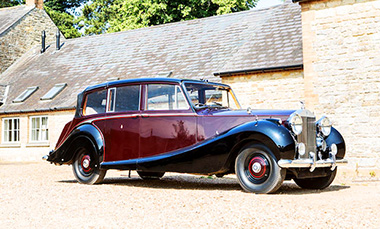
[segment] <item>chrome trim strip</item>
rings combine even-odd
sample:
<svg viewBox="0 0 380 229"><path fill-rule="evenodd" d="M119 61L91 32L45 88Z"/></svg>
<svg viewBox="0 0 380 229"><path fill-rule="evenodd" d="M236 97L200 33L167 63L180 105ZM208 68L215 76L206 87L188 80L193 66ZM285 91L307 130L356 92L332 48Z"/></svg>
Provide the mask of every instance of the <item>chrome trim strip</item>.
<svg viewBox="0 0 380 229"><path fill-rule="evenodd" d="M278 161L278 163L279 167L284 168L309 168L313 167L317 168L326 167L333 167L339 165L343 165L348 163L347 159L343 159L335 160L331 159L319 160L314 163L313 159L302 159L294 160L286 159L282 159Z"/></svg>

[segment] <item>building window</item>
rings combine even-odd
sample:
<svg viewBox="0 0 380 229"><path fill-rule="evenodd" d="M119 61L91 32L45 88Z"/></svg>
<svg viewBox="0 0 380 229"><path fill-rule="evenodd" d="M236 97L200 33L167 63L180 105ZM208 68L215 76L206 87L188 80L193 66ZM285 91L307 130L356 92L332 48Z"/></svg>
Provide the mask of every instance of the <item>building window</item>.
<svg viewBox="0 0 380 229"><path fill-rule="evenodd" d="M30 141L33 142L44 142L48 141L48 117L46 116L38 116L34 117L31 117L30 121L31 125L30 124L31 128Z"/></svg>
<svg viewBox="0 0 380 229"><path fill-rule="evenodd" d="M62 83L60 84L55 84L55 86L48 91L45 95L40 98L42 100L50 100L57 96L67 85L66 83Z"/></svg>
<svg viewBox="0 0 380 229"><path fill-rule="evenodd" d="M17 97L13 100L13 103L19 103L24 101L32 95L38 88L39 87L35 86L33 87L29 87L24 91Z"/></svg>
<svg viewBox="0 0 380 229"><path fill-rule="evenodd" d="M20 140L20 122L19 118L4 118L3 121L2 125L3 127L3 142L6 143L12 143L19 142Z"/></svg>

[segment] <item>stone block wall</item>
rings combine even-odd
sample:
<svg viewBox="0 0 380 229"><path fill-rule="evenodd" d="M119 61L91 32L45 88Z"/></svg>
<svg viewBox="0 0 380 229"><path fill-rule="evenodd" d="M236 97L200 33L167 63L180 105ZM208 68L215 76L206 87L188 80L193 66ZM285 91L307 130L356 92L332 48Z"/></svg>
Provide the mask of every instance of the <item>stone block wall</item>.
<svg viewBox="0 0 380 229"><path fill-rule="evenodd" d="M304 87L303 70L291 70L289 71L283 71L263 73L259 73L247 75L228 76L222 77L222 82L231 86L243 108L251 107L253 109L300 109L301 107L300 101L305 99L304 96Z"/></svg>
<svg viewBox="0 0 380 229"><path fill-rule="evenodd" d="M58 139L66 123L72 120L75 114L75 110L70 110L66 111L49 112L47 113L43 112L23 114L15 114L1 115L0 118L0 162L31 161L41 161L42 156L48 154L50 150L54 149ZM49 139L48 143L30 143L30 127L31 129L30 118L30 117L34 116L48 116L48 123ZM11 144L2 142L2 132L3 118L14 118L20 118L20 142Z"/></svg>
<svg viewBox="0 0 380 229"><path fill-rule="evenodd" d="M322 0L320 1L309 1L302 3L303 48L305 89L305 98L308 106L318 113L324 113L331 117L332 122L342 133L346 141L349 161L349 168L354 168L359 173L366 175L372 171L380 171L380 42L380 1L362 0Z"/></svg>
<svg viewBox="0 0 380 229"><path fill-rule="evenodd" d="M44 29L46 32L46 47L50 44L50 48L55 48L55 35L57 30L56 26L44 10L34 8L19 21L12 26L8 31L0 35L0 74L3 72L19 58L31 48L36 45L41 45L41 33ZM65 38L62 35L61 40Z"/></svg>

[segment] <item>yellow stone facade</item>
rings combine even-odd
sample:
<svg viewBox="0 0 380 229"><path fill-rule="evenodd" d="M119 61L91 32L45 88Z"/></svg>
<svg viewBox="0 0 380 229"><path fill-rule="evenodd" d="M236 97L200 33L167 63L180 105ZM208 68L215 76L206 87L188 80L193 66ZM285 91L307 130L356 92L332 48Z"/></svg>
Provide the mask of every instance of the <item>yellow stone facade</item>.
<svg viewBox="0 0 380 229"><path fill-rule="evenodd" d="M307 1L302 3L303 59L304 71L291 71L224 77L223 82L231 85L237 94L244 107L279 109L299 109L298 100L305 100L307 109L314 111L317 117L324 115L329 116L334 125L343 135L346 141L349 164L346 168L361 176L367 176L374 173L380 174L380 37L380 1L360 0L323 0L319 1Z"/></svg>
<svg viewBox="0 0 380 229"><path fill-rule="evenodd" d="M2 136L0 146L0 162L13 161L41 161L42 156L46 155L50 150L54 148L60 135L62 130L66 123L70 121L74 116L75 110L70 110L66 111L46 112L10 114L0 116L0 130L3 130L3 120L6 118L20 118L20 141L16 143L5 143L3 140L2 132L0 136ZM35 117L38 116L44 116L48 117L48 142L31 143L30 139L31 127L31 122L30 124L31 117Z"/></svg>
<svg viewBox="0 0 380 229"><path fill-rule="evenodd" d="M239 100L243 108L249 107L252 109L300 109L301 107L300 101L305 100L304 95L304 87L303 70L292 70L288 71L282 71L262 73L258 73L246 75L226 76L222 78L222 82L231 86Z"/></svg>
<svg viewBox="0 0 380 229"><path fill-rule="evenodd" d="M303 43L304 72L305 84L305 97L307 106L318 113L326 114L331 117L335 126L342 132L347 144L347 155L350 160L349 166L364 174L380 169L380 34L380 1L360 0L325 0L323 1L312 1L301 3L302 11Z"/></svg>

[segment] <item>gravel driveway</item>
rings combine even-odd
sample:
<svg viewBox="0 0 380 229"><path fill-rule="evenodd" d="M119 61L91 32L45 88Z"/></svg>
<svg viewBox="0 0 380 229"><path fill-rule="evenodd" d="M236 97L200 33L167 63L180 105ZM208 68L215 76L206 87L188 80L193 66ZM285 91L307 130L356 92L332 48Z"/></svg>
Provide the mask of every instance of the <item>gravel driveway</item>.
<svg viewBox="0 0 380 229"><path fill-rule="evenodd" d="M233 176L210 179L205 177L172 173L165 175L161 181L142 181L133 171L130 179L127 171L108 171L104 184L91 186L78 184L74 179L70 166L56 166L43 162L39 163L0 164L0 228L120 228L177 228L181 227L190 228L267 228L280 227L303 228L356 228L361 227L380 228L380 182L350 182L337 179L332 186L322 191L316 190L301 190L292 182L285 182L277 194L265 195L258 195L243 192Z"/></svg>

